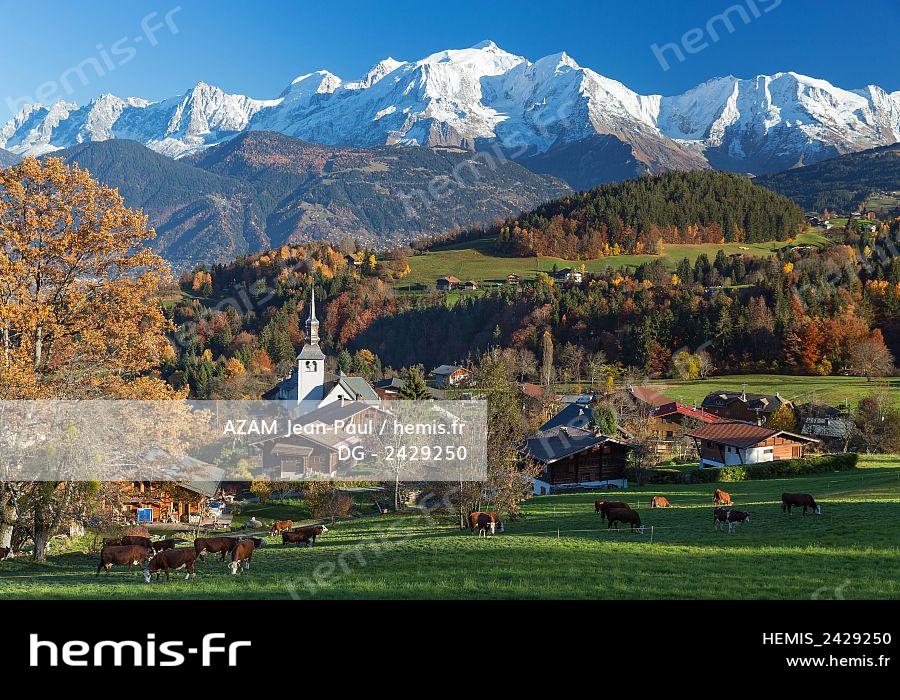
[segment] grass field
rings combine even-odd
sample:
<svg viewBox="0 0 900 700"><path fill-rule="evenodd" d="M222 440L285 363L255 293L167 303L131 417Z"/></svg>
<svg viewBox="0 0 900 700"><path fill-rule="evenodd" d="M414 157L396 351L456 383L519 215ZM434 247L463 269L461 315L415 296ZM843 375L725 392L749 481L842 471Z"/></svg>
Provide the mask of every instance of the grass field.
<svg viewBox="0 0 900 700"><path fill-rule="evenodd" d="M661 255L627 255L611 257L590 261L568 261L556 258L522 258L497 255L494 249L494 238L484 239L450 245L409 259L411 274L395 284L399 288L423 284L432 286L438 278L445 275L454 275L463 281L474 280L482 285L504 281L507 275L514 273L525 279L533 278L540 272L551 272L555 263L559 268L585 264L587 271L600 271L609 266L616 268L635 267L640 264L661 258L673 269L681 259L686 257L693 262L702 253L706 253L712 261L720 248L728 254L743 253L750 256L767 256L787 244L783 242L753 243L744 244L666 245ZM808 233L800 236L797 242L807 244L816 244L826 241L820 234Z"/></svg>
<svg viewBox="0 0 900 700"><path fill-rule="evenodd" d="M94 577L98 555L74 552L53 557L39 567L23 557L0 563L0 598L34 598L350 598L565 598L775 598L896 598L900 592L900 457L861 459L861 470L788 480L752 481L725 485L738 506L751 511L751 522L732 535L714 532L711 515L712 484L637 488L616 495L637 508L645 524L653 527L653 536L607 531L593 512L594 493L547 496L528 501L525 520L507 524L506 533L487 540L459 531L449 519L406 514L337 522L314 549L286 548L272 540L255 554L250 572L232 577L218 561L201 562L197 579L144 584L138 574L128 575L124 569ZM778 499L785 490L811 492L823 506L823 516L782 515ZM650 511L647 499L656 494L668 495L675 508Z"/></svg>
<svg viewBox="0 0 900 700"><path fill-rule="evenodd" d="M744 385L748 393L769 394L779 393L796 404L812 401L819 401L834 405L840 405L847 401L853 404L863 397L874 393L887 391L893 396L896 403L900 407L900 378L880 378L869 381L861 377L828 376L824 377L770 375L734 375L730 376L715 376L707 380L695 381L660 380L651 382L664 394L673 399L690 404L695 402L699 405L708 393L717 390L729 390L740 391Z"/></svg>

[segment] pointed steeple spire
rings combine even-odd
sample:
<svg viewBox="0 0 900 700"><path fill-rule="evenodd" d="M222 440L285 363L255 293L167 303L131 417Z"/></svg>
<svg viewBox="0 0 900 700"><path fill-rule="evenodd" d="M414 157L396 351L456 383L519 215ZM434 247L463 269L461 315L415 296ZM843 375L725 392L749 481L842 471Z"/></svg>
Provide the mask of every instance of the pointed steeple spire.
<svg viewBox="0 0 900 700"><path fill-rule="evenodd" d="M306 322L306 327L307 343L310 345L318 346L319 342L319 334L318 336L319 323L316 317L315 308L315 303L314 284L311 289L310 312L309 316Z"/></svg>

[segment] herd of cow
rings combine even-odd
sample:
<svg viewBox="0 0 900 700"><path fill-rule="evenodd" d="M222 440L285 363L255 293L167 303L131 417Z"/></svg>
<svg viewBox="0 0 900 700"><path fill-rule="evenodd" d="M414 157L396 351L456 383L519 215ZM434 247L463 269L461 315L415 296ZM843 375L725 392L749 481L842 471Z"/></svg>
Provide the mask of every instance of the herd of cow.
<svg viewBox="0 0 900 700"><path fill-rule="evenodd" d="M177 548L178 539L155 540L141 536L124 536L120 538L104 540L96 573L103 569L108 573L113 566L127 566L130 573L133 566L143 566L143 575L145 582L149 583L154 573L158 582L161 573L165 573L166 580L170 580L170 571L186 569L186 579L196 576L196 560L205 561L204 554L219 554L223 564L230 556L230 570L233 575L249 569L254 551L264 545L265 541L258 537L197 537L192 547ZM282 532L282 544L296 543L311 546L328 529L324 525L292 528L292 521L284 521L273 526L273 533Z"/></svg>
<svg viewBox="0 0 900 700"><path fill-rule="evenodd" d="M133 566L143 566L143 578L148 584L155 572L158 581L162 572L170 581L170 571L186 570L186 579L196 576L196 559L204 560L204 554L219 554L223 564L230 555L230 570L233 575L249 569L254 550L264 545L264 539L256 537L219 537L197 538L192 547L176 547L181 540L172 539L156 540L141 536L124 536L120 538L104 540L96 573L103 569L108 573L113 566L127 566L130 573ZM633 532L644 533L645 527L638 513L623 501L598 501L594 502L595 510L607 524L607 528L618 528L619 523L628 524ZM716 530L724 529L733 534L737 525L750 522L750 513L734 509L730 494L717 488L713 495L713 522ZM276 521L269 532L273 536L281 535L282 545L313 546L318 538L329 529L323 525L294 528L292 520ZM495 512L471 512L469 516L469 528L483 538L504 532L504 525ZM792 508L802 508L804 516L810 511L821 516L821 508L810 494L799 493L782 493L782 513L792 514ZM665 508L673 506L665 496L653 496L649 508ZM13 556L13 552L8 548L0 548L0 561Z"/></svg>
<svg viewBox="0 0 900 700"><path fill-rule="evenodd" d="M715 507L713 513L714 527L717 531L724 528L730 533L734 533L737 525L750 522L750 513L734 509L731 494L718 488L714 492L712 500ZM618 530L618 523L628 523L631 527L631 531L643 534L644 526L638 513L631 509L628 503L617 501L595 501L595 512L601 514L601 521L607 521L607 529L614 527ZM810 510L817 515L821 515L821 508L810 494L794 493L782 493L782 512L790 515L794 507L802 507L804 516ZM650 503L650 508L663 508L672 507L668 499L661 496L653 496Z"/></svg>

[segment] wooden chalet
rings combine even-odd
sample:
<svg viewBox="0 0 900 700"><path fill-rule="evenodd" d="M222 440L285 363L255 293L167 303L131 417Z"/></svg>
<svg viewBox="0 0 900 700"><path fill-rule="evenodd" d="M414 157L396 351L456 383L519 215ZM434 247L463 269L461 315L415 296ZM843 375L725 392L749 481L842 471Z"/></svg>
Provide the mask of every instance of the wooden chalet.
<svg viewBox="0 0 900 700"><path fill-rule="evenodd" d="M436 285L438 290L443 291L451 291L454 289L458 288L462 285L462 281L458 278L452 275L446 275L448 276L443 276L437 279Z"/></svg>
<svg viewBox="0 0 900 700"><path fill-rule="evenodd" d="M669 454L674 451L679 438L684 434L687 429L700 426L700 425L717 423L723 421L719 417L699 409L676 402L670 402L654 409L649 419L650 430L656 439L656 449L659 454Z"/></svg>
<svg viewBox="0 0 900 700"><path fill-rule="evenodd" d="M568 487L628 487L625 475L628 453L631 448L628 444L614 438L596 434L588 430L566 426L558 426L542 431L526 439L525 455L543 466L541 474L534 482L535 494L541 495L549 493L556 489Z"/></svg>
<svg viewBox="0 0 900 700"><path fill-rule="evenodd" d="M127 522L136 522L138 518L138 511L150 510L153 522L168 523L189 523L192 516L201 516L208 502L216 493L217 484L193 484L169 482L134 481L123 484L124 499L121 506L122 515Z"/></svg>
<svg viewBox="0 0 900 700"><path fill-rule="evenodd" d="M793 404L776 393L775 395L749 394L745 392L729 391L716 391L707 395L701 406L702 410L725 419L733 421L755 422L763 424L777 411L785 405L793 411Z"/></svg>
<svg viewBox="0 0 900 700"><path fill-rule="evenodd" d="M371 420L385 419L386 415L378 406L366 402L354 401L328 405L304 416L294 423L303 426L320 426L322 430L312 430L308 433L275 436L252 444L260 451L262 466L262 476L275 480L296 480L312 478L335 478L340 468L339 452L341 448L351 448L359 443L359 439L349 427L342 429L336 427L339 423L343 426L360 426Z"/></svg>
<svg viewBox="0 0 900 700"><path fill-rule="evenodd" d="M694 440L700 453L700 467L713 467L749 465L788 459L799 459L805 456L807 448L820 442L816 439L750 423L730 421L706 425L691 432L688 436Z"/></svg>

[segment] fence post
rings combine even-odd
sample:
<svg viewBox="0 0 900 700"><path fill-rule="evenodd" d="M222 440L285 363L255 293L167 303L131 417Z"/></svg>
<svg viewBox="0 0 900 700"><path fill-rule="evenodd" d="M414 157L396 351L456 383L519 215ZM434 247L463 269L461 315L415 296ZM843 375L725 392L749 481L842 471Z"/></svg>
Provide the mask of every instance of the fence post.
<svg viewBox="0 0 900 700"><path fill-rule="evenodd" d="M557 534L557 538L559 542L560 539L560 530L558 527Z"/></svg>
<svg viewBox="0 0 900 700"><path fill-rule="evenodd" d="M651 525L651 537L650 541L652 545L653 542L654 532L654 527L655 526Z"/></svg>

